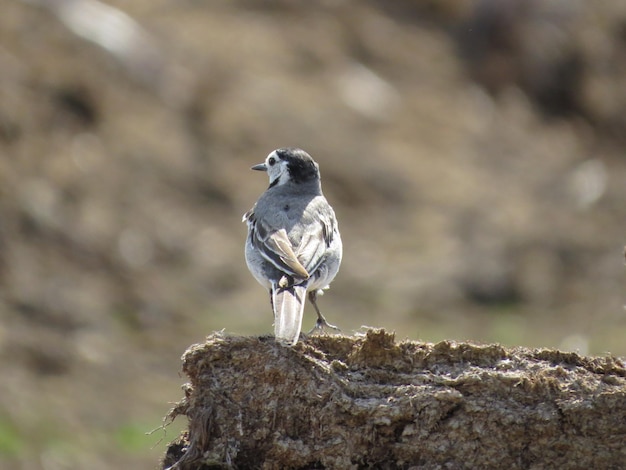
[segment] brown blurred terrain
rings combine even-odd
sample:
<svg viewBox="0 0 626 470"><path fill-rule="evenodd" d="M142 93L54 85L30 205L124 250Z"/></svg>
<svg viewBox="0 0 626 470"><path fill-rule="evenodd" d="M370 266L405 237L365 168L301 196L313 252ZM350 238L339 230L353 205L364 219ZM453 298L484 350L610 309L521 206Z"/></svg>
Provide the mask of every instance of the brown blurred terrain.
<svg viewBox="0 0 626 470"><path fill-rule="evenodd" d="M623 308L626 201L626 3L616 0L581 2L511 0L379 1L325 1L315 5L290 1L172 1L0 0L0 466L20 469L153 468L175 430L143 435L159 426L169 404L180 395L179 358L186 347L216 330L245 335L271 332L272 321L266 294L247 271L243 257L244 228L239 219L268 184L264 177L247 169L279 146L302 146L320 163L325 193L338 214L345 248L343 269L320 304L328 319L348 333L368 324L397 331L397 337L433 341L449 339L559 348L584 354L626 354L626 319ZM306 311L304 329L312 326L314 314Z"/></svg>

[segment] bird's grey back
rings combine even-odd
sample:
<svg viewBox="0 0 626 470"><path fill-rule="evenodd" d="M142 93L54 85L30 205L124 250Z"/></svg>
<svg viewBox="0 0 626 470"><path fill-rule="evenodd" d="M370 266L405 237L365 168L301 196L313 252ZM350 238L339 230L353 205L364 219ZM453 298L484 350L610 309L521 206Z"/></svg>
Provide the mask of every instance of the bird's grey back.
<svg viewBox="0 0 626 470"><path fill-rule="evenodd" d="M311 221L312 217L321 206L329 206L323 197L318 180L304 184L296 185L288 184L269 188L259 199L254 208L255 219L262 221L269 230L283 228L289 233L295 224L305 224Z"/></svg>

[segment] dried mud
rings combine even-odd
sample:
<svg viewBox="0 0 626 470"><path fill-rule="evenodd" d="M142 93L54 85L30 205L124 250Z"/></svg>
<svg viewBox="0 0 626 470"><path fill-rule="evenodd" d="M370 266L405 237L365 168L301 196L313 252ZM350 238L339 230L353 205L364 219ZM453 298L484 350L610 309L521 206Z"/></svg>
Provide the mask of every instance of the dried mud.
<svg viewBox="0 0 626 470"><path fill-rule="evenodd" d="M626 456L626 370L622 361L612 357L592 358L550 349L505 348L499 345L480 345L446 341L435 344L406 341L396 343L394 335L381 330L370 330L358 337L326 336L309 338L292 348L281 347L268 337L232 337L214 334L203 344L192 345L183 357L183 369L191 382L185 386L185 397L171 412L170 419L184 414L189 420L189 427L178 440L170 445L162 469L198 470L212 468L346 468L431 469L492 468L529 469L620 468Z"/></svg>

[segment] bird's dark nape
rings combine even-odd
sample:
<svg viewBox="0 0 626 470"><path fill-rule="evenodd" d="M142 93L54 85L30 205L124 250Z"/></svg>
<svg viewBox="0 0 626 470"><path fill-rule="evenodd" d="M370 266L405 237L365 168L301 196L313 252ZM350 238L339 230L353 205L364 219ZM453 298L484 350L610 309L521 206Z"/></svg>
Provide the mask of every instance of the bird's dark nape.
<svg viewBox="0 0 626 470"><path fill-rule="evenodd" d="M277 155L283 160L288 162L288 169L291 181L298 184L313 180L319 177L319 171L317 165L309 154L303 150L298 148L283 148L276 151Z"/></svg>

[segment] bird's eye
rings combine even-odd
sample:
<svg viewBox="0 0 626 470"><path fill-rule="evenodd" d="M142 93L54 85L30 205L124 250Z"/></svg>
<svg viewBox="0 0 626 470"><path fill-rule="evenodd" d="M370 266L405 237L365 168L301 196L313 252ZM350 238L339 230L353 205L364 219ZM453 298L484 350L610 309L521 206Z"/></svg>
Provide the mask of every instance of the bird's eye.
<svg viewBox="0 0 626 470"><path fill-rule="evenodd" d="M270 157L268 161L269 165L272 166L276 163L276 159L274 157Z"/></svg>

